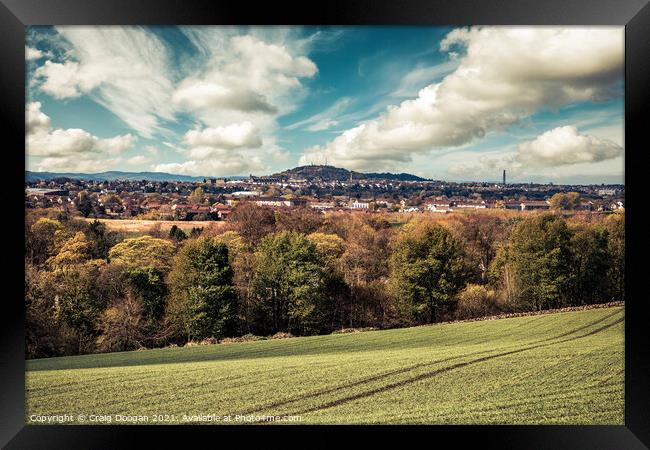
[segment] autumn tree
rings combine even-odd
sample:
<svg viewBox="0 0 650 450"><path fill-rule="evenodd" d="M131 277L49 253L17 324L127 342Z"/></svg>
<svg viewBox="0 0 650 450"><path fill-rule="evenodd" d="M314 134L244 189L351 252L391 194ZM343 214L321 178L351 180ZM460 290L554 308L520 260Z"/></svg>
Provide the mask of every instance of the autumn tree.
<svg viewBox="0 0 650 450"><path fill-rule="evenodd" d="M143 347L146 337L146 325L143 316L143 309L142 302L129 293L126 297L116 302L103 311L98 320L98 329L101 333L97 339L97 346L100 351L109 352L134 350Z"/></svg>
<svg viewBox="0 0 650 450"><path fill-rule="evenodd" d="M250 202L240 202L234 209L228 220L234 224L235 229L243 239L245 243L249 248L253 248L260 240L264 236L274 231L275 223L275 216L274 212L271 208L258 206Z"/></svg>
<svg viewBox="0 0 650 450"><path fill-rule="evenodd" d="M576 210L580 208L581 204L581 199L580 194L576 192L571 192L565 193L561 193L554 194L549 201L550 207L551 209L560 210Z"/></svg>
<svg viewBox="0 0 650 450"><path fill-rule="evenodd" d="M203 189L204 188L198 187L188 196L188 200L190 204L197 204L199 205L204 203L205 199L205 193Z"/></svg>
<svg viewBox="0 0 650 450"><path fill-rule="evenodd" d="M46 260L56 253L56 232L64 229L60 222L47 218L40 218L32 225L26 240L26 253L33 264L38 265L44 264Z"/></svg>
<svg viewBox="0 0 650 450"><path fill-rule="evenodd" d="M624 212L616 212L607 218L605 225L608 232L608 239L607 250L609 263L608 272L608 277L611 281L611 300L623 301L625 298L625 216Z"/></svg>
<svg viewBox="0 0 650 450"><path fill-rule="evenodd" d="M487 274L489 267L496 255L499 246L507 231L507 227L500 218L494 216L476 213L461 218L460 225L456 231L460 242L464 245L468 268L475 274L475 281L483 283L487 282Z"/></svg>
<svg viewBox="0 0 650 450"><path fill-rule="evenodd" d="M167 240L155 238L146 235L141 237L126 239L113 247L109 252L109 258L112 263L119 264L129 267L138 267L147 266L154 267L163 271L167 271L170 267L171 259L175 252L175 245Z"/></svg>

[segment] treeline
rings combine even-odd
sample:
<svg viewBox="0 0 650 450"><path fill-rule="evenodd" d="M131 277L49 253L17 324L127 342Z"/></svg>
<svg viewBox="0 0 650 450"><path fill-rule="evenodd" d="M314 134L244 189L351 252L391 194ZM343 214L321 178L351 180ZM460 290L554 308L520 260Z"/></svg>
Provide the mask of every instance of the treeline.
<svg viewBox="0 0 650 450"><path fill-rule="evenodd" d="M346 213L323 215L304 209L277 211L244 203L236 207L226 227L185 232L175 227L167 234L128 236L109 231L103 223L82 221L61 214L46 218L29 214L26 223L26 267L27 355L32 358L155 347L240 336L307 335L328 333L345 328L392 328L501 313L545 309L624 300L624 214L564 216L550 213L521 216L481 213L440 218L420 214L405 224L393 224L378 215Z"/></svg>

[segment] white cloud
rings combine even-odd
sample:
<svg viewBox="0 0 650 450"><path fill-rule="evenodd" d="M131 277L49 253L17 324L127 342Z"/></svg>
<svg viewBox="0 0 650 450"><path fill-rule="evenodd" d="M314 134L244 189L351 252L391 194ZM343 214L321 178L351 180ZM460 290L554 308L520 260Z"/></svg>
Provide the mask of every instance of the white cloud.
<svg viewBox="0 0 650 450"><path fill-rule="evenodd" d="M260 158L256 156L244 157L244 155L228 153L222 150L221 157L207 160L190 160L180 163L171 163L159 164L152 166L153 171L196 176L223 176L241 174L245 174L250 171L261 170L265 167Z"/></svg>
<svg viewBox="0 0 650 450"><path fill-rule="evenodd" d="M147 138L162 130L161 120L174 120L174 109L170 97L173 90L169 60L166 47L153 33L137 27L120 27L116 26L100 27L69 26L57 27L57 31L72 46L65 61L61 62L47 61L34 72L35 79L41 90L58 99L72 98L86 94L111 111L132 128Z"/></svg>
<svg viewBox="0 0 650 450"><path fill-rule="evenodd" d="M50 118L40 110L42 105L38 102L26 104L26 122L27 126L26 145L26 154L30 159L38 158L38 170L55 170L76 171L101 170L112 165L117 164L120 160L117 155L133 147L136 139L133 135L127 134L105 139L93 135L82 129L52 129Z"/></svg>
<svg viewBox="0 0 650 450"><path fill-rule="evenodd" d="M349 168L366 169L394 169L396 164L411 162L414 155L436 149L457 147L482 138L491 131L502 130L544 108L556 108L577 102L601 100L612 94L612 90L623 77L623 30L619 27L594 28L574 27L555 28L549 27L474 27L453 30L441 43L442 52L458 47L465 49L464 55L457 58L458 68L439 83L432 84L419 91L417 98L404 101L398 106L391 106L378 118L348 130L327 144L306 149L300 163L328 161Z"/></svg>
<svg viewBox="0 0 650 450"><path fill-rule="evenodd" d="M179 163L165 163L154 165L152 170L157 171L200 176L235 175L266 169L260 156L267 155L274 159L283 157L283 152L272 145L267 149L259 150L263 143L257 128L251 122L243 122L220 127L215 127L189 131L184 135L183 142L187 147L180 152L189 160Z"/></svg>
<svg viewBox="0 0 650 450"><path fill-rule="evenodd" d="M33 134L45 131L47 132L51 127L51 118L41 111L42 106L40 102L27 103L26 110L26 133L31 133Z"/></svg>
<svg viewBox="0 0 650 450"><path fill-rule="evenodd" d="M395 97L413 97L418 95L419 90L428 85L433 81L447 75L455 70L458 65L458 61L452 60L432 66L417 67L403 76L397 88L391 95Z"/></svg>
<svg viewBox="0 0 650 450"><path fill-rule="evenodd" d="M185 29L198 48L206 55L207 63L198 73L183 80L172 96L174 103L180 107L192 111L205 123L212 126L224 125L224 111L237 111L249 116L250 121L265 120L263 115L274 115L287 112L294 104L302 87L300 79L313 77L317 71L316 65L304 55L295 54L301 49L286 42L268 42L251 34L245 35L233 35L227 30L217 30ZM241 121L242 115L235 119ZM283 40L288 38L282 34Z"/></svg>
<svg viewBox="0 0 650 450"><path fill-rule="evenodd" d="M571 166L575 176L581 174L585 170L585 166L624 157L624 150L622 146L608 139L601 138L591 135L580 134L575 126L562 126L546 131L534 139L519 144L514 151L498 152L475 156L475 161L451 164L448 169L449 174L457 176L471 176L478 178L486 176L492 178L505 168L511 175L518 176L540 173L554 174L560 172L556 169Z"/></svg>
<svg viewBox="0 0 650 450"><path fill-rule="evenodd" d="M581 135L574 126L564 126L550 130L542 134L532 141L523 143L518 146L517 160L523 164L533 166L550 167L590 162L596 162L616 158L623 155L623 148L611 140L603 139L590 135Z"/></svg>
<svg viewBox="0 0 650 450"><path fill-rule="evenodd" d="M228 149L240 148L244 147L249 148L261 147L262 140L259 134L259 130L250 122L243 122L220 127L210 128L206 128L202 130L193 130L189 131L185 134L184 141L191 147L196 147L205 146Z"/></svg>
<svg viewBox="0 0 650 450"><path fill-rule="evenodd" d="M126 162L131 165L138 165L145 164L151 162L151 158L148 157L144 155L136 155L136 156L129 158Z"/></svg>
<svg viewBox="0 0 650 450"><path fill-rule="evenodd" d="M40 50L36 48L25 46L25 54L26 60L36 60L41 58L45 56L45 54Z"/></svg>

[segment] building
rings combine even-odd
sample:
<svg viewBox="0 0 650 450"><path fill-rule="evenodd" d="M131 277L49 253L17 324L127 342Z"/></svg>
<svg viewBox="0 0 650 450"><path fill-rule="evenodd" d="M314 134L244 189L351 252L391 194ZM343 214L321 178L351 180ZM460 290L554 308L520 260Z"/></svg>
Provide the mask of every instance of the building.
<svg viewBox="0 0 650 450"><path fill-rule="evenodd" d="M258 191L236 191L231 194L232 196L237 197L258 197L262 194Z"/></svg>
<svg viewBox="0 0 650 450"><path fill-rule="evenodd" d="M525 201L520 203L520 207L522 211L527 210L547 210L551 207L547 201Z"/></svg>
<svg viewBox="0 0 650 450"><path fill-rule="evenodd" d="M254 184L265 185L278 184L282 182L281 178L275 177L258 177L251 175L249 177L249 183Z"/></svg>
<svg viewBox="0 0 650 450"><path fill-rule="evenodd" d="M308 205L312 208L318 210L325 210L332 209L336 206L334 202L312 202Z"/></svg>
<svg viewBox="0 0 650 450"><path fill-rule="evenodd" d="M369 209L370 207L370 202L368 201L364 201L356 200L350 204L349 207L351 209Z"/></svg>

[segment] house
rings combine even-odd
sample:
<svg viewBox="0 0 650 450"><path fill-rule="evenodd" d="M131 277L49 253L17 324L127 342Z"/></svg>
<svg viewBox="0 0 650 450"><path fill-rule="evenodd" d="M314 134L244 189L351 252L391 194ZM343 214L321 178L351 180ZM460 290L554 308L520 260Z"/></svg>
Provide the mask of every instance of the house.
<svg viewBox="0 0 650 450"><path fill-rule="evenodd" d="M444 202L446 203L428 203L425 207L427 211L438 213L443 213L452 212L452 211L451 207L453 203L449 202Z"/></svg>
<svg viewBox="0 0 650 450"><path fill-rule="evenodd" d="M349 207L351 209L369 209L370 207L370 201L366 201L356 200L350 204Z"/></svg>
<svg viewBox="0 0 650 450"><path fill-rule="evenodd" d="M217 202L210 207L210 211L212 215L216 215L217 218L221 220L226 220L232 211L232 209L230 206Z"/></svg>
<svg viewBox="0 0 650 450"><path fill-rule="evenodd" d="M282 207L302 206L306 204L306 201L298 199L287 199L279 197L271 197L267 198L260 198L253 201L259 206Z"/></svg>
<svg viewBox="0 0 650 450"><path fill-rule="evenodd" d="M310 202L309 205L312 208L318 210L325 210L332 209L336 206L334 202Z"/></svg>
<svg viewBox="0 0 650 450"><path fill-rule="evenodd" d="M453 204L454 208L467 209L483 209L487 208L487 205L485 201L462 201L464 202L458 202Z"/></svg>
<svg viewBox="0 0 650 450"><path fill-rule="evenodd" d="M524 201L520 203L520 207L522 211L527 210L547 210L551 207L547 201Z"/></svg>

